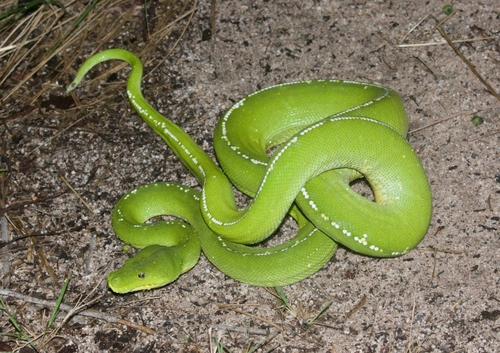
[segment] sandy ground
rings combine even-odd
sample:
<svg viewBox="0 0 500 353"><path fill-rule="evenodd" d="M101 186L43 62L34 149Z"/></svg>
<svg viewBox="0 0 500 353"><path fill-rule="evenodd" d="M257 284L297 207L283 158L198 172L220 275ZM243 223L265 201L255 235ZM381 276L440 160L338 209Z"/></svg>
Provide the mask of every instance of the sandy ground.
<svg viewBox="0 0 500 353"><path fill-rule="evenodd" d="M160 65L144 82L144 94L151 103L185 129L206 150L212 152L211 137L217 119L237 100L258 89L282 82L333 78L373 82L391 87L402 95L411 122L409 140L420 157L432 187L434 211L428 234L418 247L399 259L373 259L340 248L325 268L302 282L282 288L293 310L282 310L282 303L267 289L241 284L223 275L203 257L194 269L164 288L121 296L108 291L104 280L110 271L120 266L128 256L110 226L110 214L119 196L139 185L162 180L196 185L195 180L152 131L135 115L125 97L124 80L128 71L123 70L109 81L117 93L106 111L95 111L90 105L75 113L74 121L62 122L57 108L42 108L30 114L40 114L13 137L7 132L17 130L24 122L16 120L0 125L0 131L11 170L8 204L36 198L42 201L7 210L8 217L24 227L23 233L9 225L12 237L36 233L46 234L36 239L60 284L54 284L32 243L16 242L8 252L12 269L7 289L33 297L55 301L65 276L72 275L65 303L74 305L81 294L99 298L92 308L110 318L124 319L154 330L155 334L101 319L77 317L68 322L43 351L72 352L208 352L217 340L231 352L245 352L259 341L264 344L256 351L295 352L496 352L500 336L500 167L499 102L447 44L407 47L398 44L441 43L444 39L434 28L437 22L429 14L444 20L443 3L418 0L413 2L361 1L217 1L216 32L212 41L202 41L202 32L209 27L210 11L208 3L201 3L186 34L167 61L162 60L173 38L158 46L144 72ZM499 31L500 8L495 0L453 2L456 13L441 26L453 41L495 35L496 39L456 43L457 47L491 86L500 92ZM32 332L42 332L49 312L41 307L7 295L1 295L21 323ZM84 86L75 91L83 106L98 87ZM73 123L89 113L83 122L57 136L52 126ZM63 175L94 212L90 212L58 176ZM312 326L306 325L328 301L333 302ZM13 331L4 313L0 331ZM484 117L484 123L475 127L470 121L475 116ZM127 32L122 41L108 46L127 48ZM63 95L65 81L53 93ZM104 73L111 63L94 72Z"/></svg>

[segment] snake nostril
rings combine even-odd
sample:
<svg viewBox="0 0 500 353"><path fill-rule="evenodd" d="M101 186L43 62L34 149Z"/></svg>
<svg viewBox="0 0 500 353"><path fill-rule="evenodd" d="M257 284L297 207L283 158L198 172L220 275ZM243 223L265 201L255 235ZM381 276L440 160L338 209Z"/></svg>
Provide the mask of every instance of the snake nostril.
<svg viewBox="0 0 500 353"><path fill-rule="evenodd" d="M139 272L137 277L140 279L144 279L146 276L147 275L143 272Z"/></svg>

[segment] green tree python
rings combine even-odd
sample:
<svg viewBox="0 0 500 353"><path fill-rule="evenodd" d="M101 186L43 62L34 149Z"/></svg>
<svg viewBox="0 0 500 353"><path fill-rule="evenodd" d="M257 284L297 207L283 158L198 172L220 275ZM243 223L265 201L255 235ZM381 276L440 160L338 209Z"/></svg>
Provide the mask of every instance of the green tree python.
<svg viewBox="0 0 500 353"><path fill-rule="evenodd" d="M73 90L92 67L106 60L123 60L133 67L126 84L129 101L140 116L167 144L200 183L200 191L175 183L155 183L139 187L126 195L117 203L112 216L112 225L118 237L128 244L141 249L119 269L108 276L108 285L114 292L121 293L160 287L174 281L197 263L201 250L213 265L228 276L245 283L258 286L280 286L298 282L319 270L331 257L339 244L361 254L377 257L395 257L406 253L420 242L429 227L432 209L430 188L423 168L416 154L406 140L408 121L402 101L394 90L373 84L335 80L317 80L281 84L252 93L238 102L219 120L214 132L214 147L219 165L178 126L155 110L141 94L142 64L135 55L125 50L111 49L92 56L80 68L68 91ZM299 231L293 238L280 245L269 247L254 246L275 233L288 213L297 221ZM350 183L362 177L370 184L375 200L371 201L351 189ZM251 200L245 208L239 209L236 204L233 186L250 196ZM145 221L159 215L170 215L180 220L149 222Z"/></svg>

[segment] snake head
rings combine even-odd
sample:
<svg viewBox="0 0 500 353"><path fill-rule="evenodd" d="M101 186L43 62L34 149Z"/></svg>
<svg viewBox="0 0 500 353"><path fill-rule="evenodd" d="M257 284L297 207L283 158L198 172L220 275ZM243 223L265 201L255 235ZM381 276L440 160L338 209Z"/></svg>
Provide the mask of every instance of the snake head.
<svg viewBox="0 0 500 353"><path fill-rule="evenodd" d="M141 250L134 256L126 261L121 268L109 274L108 279L108 285L113 292L121 294L142 290L153 289L163 286L176 280L182 272L182 260L177 257L171 248L158 245L151 245Z"/></svg>

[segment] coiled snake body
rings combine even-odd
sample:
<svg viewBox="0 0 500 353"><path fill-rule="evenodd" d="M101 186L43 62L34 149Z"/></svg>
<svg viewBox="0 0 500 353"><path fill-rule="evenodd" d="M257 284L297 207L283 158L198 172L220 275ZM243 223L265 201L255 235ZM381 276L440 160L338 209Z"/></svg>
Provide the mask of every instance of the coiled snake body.
<svg viewBox="0 0 500 353"><path fill-rule="evenodd" d="M258 91L237 102L220 120L215 129L214 146L220 167L178 126L160 114L146 102L141 93L142 65L135 55L125 50L111 49L94 55L83 64L67 91L74 89L88 71L100 62L113 59L126 61L133 67L127 83L127 92L132 106L144 120L169 146L200 183L202 192L174 183L155 183L140 187L126 195L116 205L112 218L115 233L125 242L142 249L121 268L109 275L108 284L112 290L119 293L159 287L171 282L196 264L200 254L200 246L207 258L220 270L236 280L259 286L280 286L300 281L317 271L331 258L339 243L352 250L369 256L392 257L406 253L420 242L428 229L432 210L430 189L420 161L405 139L408 123L401 99L393 90L373 84L332 80L299 82L279 85ZM274 233L288 213L295 219L299 227L299 233L288 242L274 247L264 248L249 246L264 240ZM375 202L368 200L351 189L349 183L363 176L373 191ZM233 185L251 197L252 201L243 210L237 208L232 189ZM144 222L157 215L172 215L184 221ZM270 158L267 152L274 148Z"/></svg>

